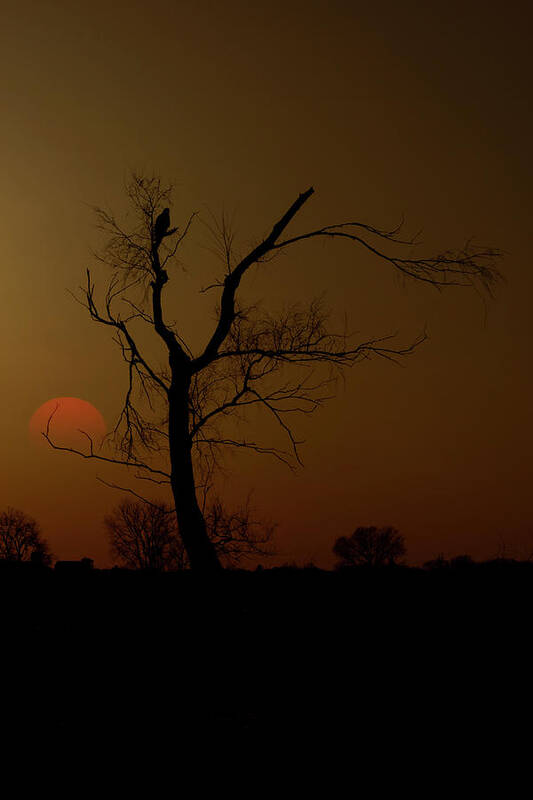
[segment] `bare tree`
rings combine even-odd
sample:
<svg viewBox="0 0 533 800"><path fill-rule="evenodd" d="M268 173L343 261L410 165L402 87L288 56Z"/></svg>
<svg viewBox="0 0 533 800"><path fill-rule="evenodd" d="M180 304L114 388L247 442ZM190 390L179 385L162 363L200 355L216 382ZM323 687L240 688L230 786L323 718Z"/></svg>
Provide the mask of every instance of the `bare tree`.
<svg viewBox="0 0 533 800"><path fill-rule="evenodd" d="M20 562L37 561L45 565L50 565L52 558L48 543L43 537L38 524L35 519L27 515L22 511L9 507L4 511L0 513L0 558L12 562Z"/></svg>
<svg viewBox="0 0 533 800"><path fill-rule="evenodd" d="M275 554L271 542L275 529L274 525L255 519L248 500L246 504L237 510L229 511L225 508L220 498L216 497L204 514L209 536L214 545L218 557L225 566L236 567L245 560L253 559L259 557L269 557Z"/></svg>
<svg viewBox="0 0 533 800"><path fill-rule="evenodd" d="M97 257L113 271L103 299L98 301L89 269L82 300L92 320L111 329L126 363L128 379L124 405L115 430L116 454L107 456L96 451L89 437L86 451L73 450L84 457L125 465L138 477L171 488L180 534L193 569L208 570L219 568L220 561L209 535L196 491L207 484L223 448L244 448L271 455L288 464L301 462L292 420L297 413L311 413L332 395L332 370L338 373L364 359L377 356L394 360L411 353L425 338L424 334L406 346L394 346L390 336L357 342L347 333L332 332L328 326L328 313L316 299L309 306L293 305L279 315L264 313L260 307L246 306L241 299L241 284L250 270L306 240L322 239L347 241L401 274L437 287L479 285L490 291L499 277L494 265L500 253L492 248L467 247L429 257L394 256L394 248L416 244L415 240L400 238L400 228L385 230L357 221L332 224L295 235L286 235L287 228L314 192L313 187L300 194L264 237L242 257L236 254L233 235L225 219L212 230L217 238L217 251L224 263L224 274L207 289L219 294L215 321L199 351L194 354L164 310L163 298L179 248L193 223L194 214L180 227L170 227L171 187L164 187L158 179L134 175L126 191L136 219L128 227L109 211L95 209L99 225L108 241ZM230 419L242 421L251 409L258 409L271 417L286 438L287 448L243 436ZM165 354L160 363L148 357L141 330L143 326L156 334ZM50 422L44 435L55 449L74 451L54 443Z"/></svg>
<svg viewBox="0 0 533 800"><path fill-rule="evenodd" d="M173 509L164 503L151 503L125 500L104 518L111 555L122 565L134 569L179 570L189 567L189 560L177 528L176 519ZM267 557L273 554L270 543L275 527L254 519L248 503L240 509L230 512L225 509L220 499L216 498L205 513L208 535L214 546L217 556L225 566L235 567L244 560L258 556Z"/></svg>
<svg viewBox="0 0 533 800"><path fill-rule="evenodd" d="M103 519L107 533L111 554L121 565L135 569L169 570L184 568L186 557L182 543L177 531L176 520L171 508L163 503L148 503L125 500Z"/></svg>
<svg viewBox="0 0 533 800"><path fill-rule="evenodd" d="M370 527L358 527L350 537L341 537L337 539L333 547L333 552L340 559L336 567L353 566L381 567L395 565L406 553L405 541L395 528L390 527L378 528L370 525Z"/></svg>

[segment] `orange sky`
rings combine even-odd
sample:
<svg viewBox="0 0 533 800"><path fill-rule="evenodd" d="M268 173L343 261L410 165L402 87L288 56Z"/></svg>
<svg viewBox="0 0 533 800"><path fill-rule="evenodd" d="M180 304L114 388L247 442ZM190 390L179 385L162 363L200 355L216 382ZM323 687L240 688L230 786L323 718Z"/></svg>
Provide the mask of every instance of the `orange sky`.
<svg viewBox="0 0 533 800"><path fill-rule="evenodd" d="M530 258L531 179L530 22L527 3L511 3L497 11L480 2L450 2L436 12L413 3L382 2L375 10L356 2L213 3L51 2L27 5L4 0L0 50L2 95L0 224L2 228L4 309L0 319L4 390L1 397L0 506L18 506L38 519L57 557L92 556L101 567L109 563L101 519L122 496L94 480L110 473L68 455L35 448L27 434L29 418L42 403L57 396L78 396L97 406L110 426L120 408L126 373L107 331L92 324L67 292L79 286L99 240L89 207L93 202L124 211L123 184L132 169L158 172L176 187L174 213L179 220L195 210L231 211L242 248L263 234L300 193L313 184L316 192L293 224L296 231L349 219L390 227L405 213L409 233L422 229L428 252L462 245L468 237L509 251L503 266L508 283L486 307L475 292L405 284L368 255L342 243L308 243L257 271L244 286L249 297L262 297L273 306L323 293L340 320L344 311L362 339L399 330L401 341L409 341L427 324L431 339L399 368L379 360L354 367L336 398L314 418L301 421L305 468L294 475L278 464L248 456L234 461L224 489L232 502L253 491L257 508L278 522L279 559L330 565L333 540L362 524L394 525L406 536L411 562L466 551L479 558L495 554L501 537L517 549L533 545L530 503L532 437L529 304L533 286ZM203 342L213 301L196 293L218 267L206 248L205 232L198 224L183 255L184 272L175 274L173 312L192 344Z"/></svg>

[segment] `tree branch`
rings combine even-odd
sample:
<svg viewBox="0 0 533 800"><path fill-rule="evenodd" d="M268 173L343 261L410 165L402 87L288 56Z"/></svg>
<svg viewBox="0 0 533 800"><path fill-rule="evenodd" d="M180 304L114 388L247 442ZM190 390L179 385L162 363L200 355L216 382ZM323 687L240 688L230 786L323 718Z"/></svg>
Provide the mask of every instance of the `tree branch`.
<svg viewBox="0 0 533 800"><path fill-rule="evenodd" d="M86 437L89 443L89 451L85 452L77 448L58 445L52 439L50 433L50 427L54 416L59 408L59 403L51 414L47 422L46 430L40 433L53 449L72 453L80 456L86 459L92 459L108 463L144 470L155 475L160 475L170 480L170 474L158 469L152 467L145 463L135 460L125 460L117 459L101 455L94 452L94 444L91 436L86 432L80 429L77 430Z"/></svg>
<svg viewBox="0 0 533 800"><path fill-rule="evenodd" d="M206 366L215 358L219 348L228 334L235 317L235 296L241 280L246 271L255 263L272 250L278 238L300 209L313 193L313 187L302 193L281 218L273 227L269 235L258 245L226 276L222 293L218 323L213 334L204 351L198 358L193 360L191 367L193 373L197 372Z"/></svg>
<svg viewBox="0 0 533 800"><path fill-rule="evenodd" d="M347 228L359 228L395 244L417 245L416 237L411 240L400 240L396 235L398 229L388 232L357 222L349 222L325 227L285 240L274 245L273 249L280 250L294 243L317 237L346 239L360 244L379 258L385 261L406 275L417 280L429 283L437 287L458 286L471 286L478 280L489 294L497 282L501 280L501 276L494 266L495 261L502 256L502 251L495 248L474 248L471 242L467 242L464 248L456 251L449 250L432 257L412 258L401 258L389 255L372 245L360 236L340 229Z"/></svg>

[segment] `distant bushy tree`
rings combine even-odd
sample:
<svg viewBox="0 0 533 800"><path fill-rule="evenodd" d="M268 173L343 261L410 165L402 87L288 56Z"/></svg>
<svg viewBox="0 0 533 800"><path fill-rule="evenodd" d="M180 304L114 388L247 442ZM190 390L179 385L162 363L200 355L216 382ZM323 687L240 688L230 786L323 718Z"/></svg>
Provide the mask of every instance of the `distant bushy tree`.
<svg viewBox="0 0 533 800"><path fill-rule="evenodd" d="M27 562L31 561L45 565L50 565L52 558L48 543L43 537L38 524L35 519L27 515L23 511L9 507L4 511L0 512L0 559L12 562Z"/></svg>
<svg viewBox="0 0 533 800"><path fill-rule="evenodd" d="M358 527L350 537L339 537L335 542L333 549L334 554L340 559L336 568L359 566L379 567L394 565L405 555L406 549L404 537L400 535L396 529L392 527L378 528L370 525L370 527Z"/></svg>

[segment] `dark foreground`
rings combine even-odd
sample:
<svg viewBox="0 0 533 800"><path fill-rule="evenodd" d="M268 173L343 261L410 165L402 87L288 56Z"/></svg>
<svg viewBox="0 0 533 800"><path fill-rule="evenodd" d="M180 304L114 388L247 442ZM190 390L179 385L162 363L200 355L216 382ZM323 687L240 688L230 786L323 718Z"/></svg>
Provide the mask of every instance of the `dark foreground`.
<svg viewBox="0 0 533 800"><path fill-rule="evenodd" d="M338 737L356 749L401 747L419 758L421 747L476 747L507 741L529 717L532 689L530 645L533 620L533 564L502 562L454 570L427 571L403 568L325 572L315 569L281 569L258 572L226 572L213 579L188 573L156 575L116 571L59 572L38 568L0 570L0 600L2 604L3 700L3 732L56 741L59 746L97 744L109 750L117 746L138 748L195 742L202 746L231 741L237 746L266 746L272 753L301 740L330 744Z"/></svg>

